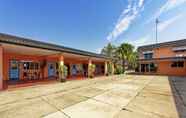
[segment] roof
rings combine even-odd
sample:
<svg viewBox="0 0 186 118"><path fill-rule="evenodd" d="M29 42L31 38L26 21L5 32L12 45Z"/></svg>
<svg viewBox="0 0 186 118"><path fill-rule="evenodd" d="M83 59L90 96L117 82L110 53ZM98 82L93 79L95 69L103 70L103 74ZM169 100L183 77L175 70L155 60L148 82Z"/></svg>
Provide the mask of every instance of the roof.
<svg viewBox="0 0 186 118"><path fill-rule="evenodd" d="M143 62L148 61L156 61L167 60L171 60L175 61L184 60L186 59L186 56L182 56L184 57L169 57L159 58L145 59L140 59L137 61L145 61Z"/></svg>
<svg viewBox="0 0 186 118"><path fill-rule="evenodd" d="M59 51L68 53L81 55L86 56L101 58L110 59L110 58L104 55L91 52L81 50L67 47L59 45L43 42L30 39L16 36L11 35L2 33L0 33L0 43L3 43L12 44L24 46L36 48L46 49L48 50Z"/></svg>
<svg viewBox="0 0 186 118"><path fill-rule="evenodd" d="M141 50L152 50L154 48L167 47L171 47L169 46L173 47L182 46L186 46L186 39L182 39L182 40L171 41L167 42L159 43L156 44L146 45L138 47L138 51Z"/></svg>

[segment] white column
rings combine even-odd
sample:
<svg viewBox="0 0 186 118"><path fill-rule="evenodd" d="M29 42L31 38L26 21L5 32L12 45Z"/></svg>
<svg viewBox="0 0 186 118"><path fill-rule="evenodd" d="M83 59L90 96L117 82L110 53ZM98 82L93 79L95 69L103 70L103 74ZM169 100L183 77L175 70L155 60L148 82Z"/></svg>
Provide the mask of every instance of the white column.
<svg viewBox="0 0 186 118"><path fill-rule="evenodd" d="M107 61L105 61L104 72L105 75L109 74L108 73L108 68Z"/></svg>
<svg viewBox="0 0 186 118"><path fill-rule="evenodd" d="M88 61L88 77L92 76L91 75L90 70L90 68L92 64L92 60L90 58Z"/></svg>
<svg viewBox="0 0 186 118"><path fill-rule="evenodd" d="M112 63L112 75L114 75L115 68L114 67L114 63Z"/></svg>
<svg viewBox="0 0 186 118"><path fill-rule="evenodd" d="M64 58L62 54L60 54L59 57L58 61L59 65L58 64L59 68L63 67L64 66ZM62 73L59 72L59 77L60 79L63 78L64 76L64 72L63 68L62 69ZM61 77L61 78L60 78L60 77Z"/></svg>
<svg viewBox="0 0 186 118"><path fill-rule="evenodd" d="M0 90L4 89L3 88L3 49L0 44Z"/></svg>

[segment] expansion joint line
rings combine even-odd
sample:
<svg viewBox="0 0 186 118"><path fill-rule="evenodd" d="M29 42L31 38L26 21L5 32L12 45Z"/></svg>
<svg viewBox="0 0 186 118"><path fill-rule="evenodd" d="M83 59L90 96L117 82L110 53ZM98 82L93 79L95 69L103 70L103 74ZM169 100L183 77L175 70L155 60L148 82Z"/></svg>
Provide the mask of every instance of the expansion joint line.
<svg viewBox="0 0 186 118"><path fill-rule="evenodd" d="M41 99L51 106L53 107L58 111L59 111L69 118L72 118L64 112L53 104L49 102L46 100L47 98L46 99L42 97L41 98Z"/></svg>

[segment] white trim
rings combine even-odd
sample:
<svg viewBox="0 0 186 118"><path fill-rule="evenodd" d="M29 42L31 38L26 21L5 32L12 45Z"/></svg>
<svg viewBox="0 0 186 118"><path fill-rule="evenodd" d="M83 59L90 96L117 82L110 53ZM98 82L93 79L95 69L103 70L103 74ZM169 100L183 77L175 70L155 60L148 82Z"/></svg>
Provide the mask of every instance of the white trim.
<svg viewBox="0 0 186 118"><path fill-rule="evenodd" d="M173 51L177 51L186 50L186 46L182 46L184 47L176 47L172 48Z"/></svg>
<svg viewBox="0 0 186 118"><path fill-rule="evenodd" d="M155 53L153 52L155 51L147 51L143 52L143 54Z"/></svg>

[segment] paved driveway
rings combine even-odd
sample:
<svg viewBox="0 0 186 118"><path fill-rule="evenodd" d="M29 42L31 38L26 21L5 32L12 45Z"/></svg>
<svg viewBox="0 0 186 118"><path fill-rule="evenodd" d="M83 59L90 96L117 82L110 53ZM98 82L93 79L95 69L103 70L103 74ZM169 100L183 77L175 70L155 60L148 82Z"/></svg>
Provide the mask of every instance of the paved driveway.
<svg viewBox="0 0 186 118"><path fill-rule="evenodd" d="M45 85L40 85L13 90L9 90L0 92L0 118L36 118L40 117L49 118L176 118L180 117L185 118L186 116L186 78L177 77L155 76L147 76L125 75L121 75L117 76L103 77L92 79L72 81L69 81L65 83L56 83Z"/></svg>

